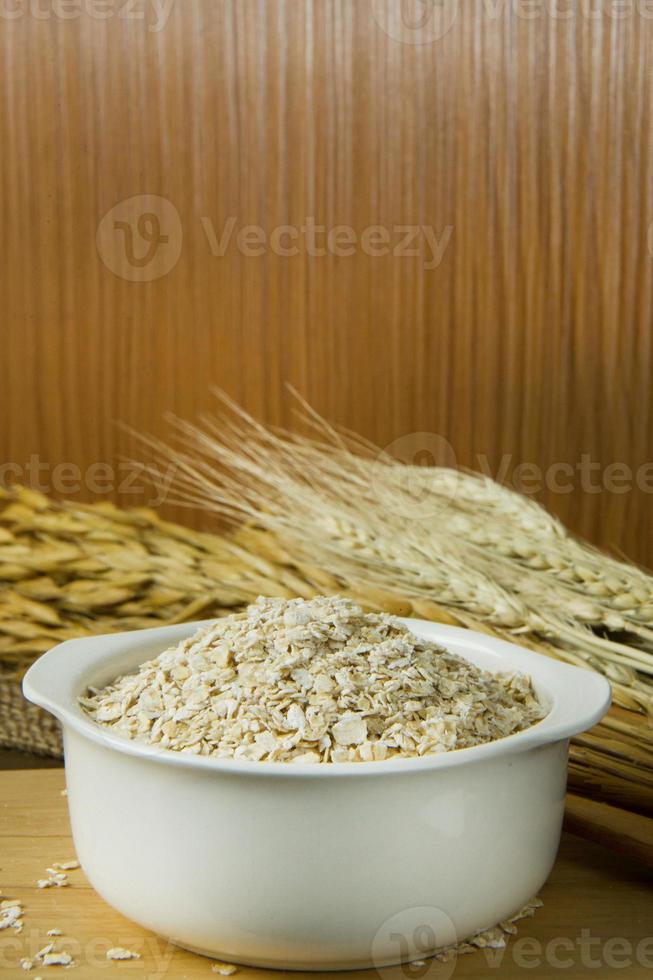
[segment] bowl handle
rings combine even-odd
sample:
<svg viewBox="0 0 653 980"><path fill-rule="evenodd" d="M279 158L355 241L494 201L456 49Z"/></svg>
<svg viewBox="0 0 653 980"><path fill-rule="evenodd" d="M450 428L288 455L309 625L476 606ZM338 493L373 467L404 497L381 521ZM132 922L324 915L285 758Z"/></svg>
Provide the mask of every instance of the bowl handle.
<svg viewBox="0 0 653 980"><path fill-rule="evenodd" d="M582 668L562 663L556 663L556 674L565 676L565 685L557 694L549 714L543 720L547 723L541 727L537 724L520 734L520 745L524 748L531 748L561 740L566 740L591 728L601 720L610 706L612 693L610 684L604 676L589 668Z"/></svg>
<svg viewBox="0 0 653 980"><path fill-rule="evenodd" d="M133 670L139 663L147 660L195 632L205 621L142 630L83 637L63 642L45 653L29 668L23 680L23 694L28 700L49 711L62 721L67 713L80 714L76 698L91 683L108 683L120 674ZM109 661L111 665L112 676L99 677ZM135 634L139 637L138 647L134 647Z"/></svg>

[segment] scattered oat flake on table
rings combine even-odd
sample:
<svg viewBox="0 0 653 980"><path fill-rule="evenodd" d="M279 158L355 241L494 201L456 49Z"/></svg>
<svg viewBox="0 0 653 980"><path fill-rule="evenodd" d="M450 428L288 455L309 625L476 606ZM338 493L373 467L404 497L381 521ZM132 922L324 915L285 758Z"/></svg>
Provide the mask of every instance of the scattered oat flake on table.
<svg viewBox="0 0 653 980"><path fill-rule="evenodd" d="M64 887L69 884L67 875L57 869L57 865L45 869L49 877L37 880L37 887L41 888L58 887Z"/></svg>
<svg viewBox="0 0 653 980"><path fill-rule="evenodd" d="M456 945L445 947L437 951L431 959L445 964L460 955L475 953L479 948L487 948L504 949L507 944L506 936L514 935L517 931L515 923L527 917L533 916L536 909L543 905L542 900L537 897L532 899L510 918L500 923L495 927L478 933ZM417 965L415 960L412 965Z"/></svg>
<svg viewBox="0 0 653 980"><path fill-rule="evenodd" d="M20 961L20 965L23 970L28 971L34 968L34 964L32 959L24 958Z"/></svg>
<svg viewBox="0 0 653 980"><path fill-rule="evenodd" d="M106 950L106 958L109 960L132 960L141 958L140 954L122 947L114 947Z"/></svg>
<svg viewBox="0 0 653 980"><path fill-rule="evenodd" d="M63 951L61 952L52 952L45 955L42 960L44 966L74 966L74 961L72 957L69 953Z"/></svg>
<svg viewBox="0 0 653 980"><path fill-rule="evenodd" d="M68 792L66 788L65 788L60 791L60 795L66 797L68 794Z"/></svg>
<svg viewBox="0 0 653 980"><path fill-rule="evenodd" d="M238 968L235 964L218 961L216 961L211 964L211 969L213 972L223 976L229 976L239 971Z"/></svg>
<svg viewBox="0 0 653 980"><path fill-rule="evenodd" d="M2 911L11 908L18 907L22 906L22 901L18 899L5 899L0 902L0 911Z"/></svg>
<svg viewBox="0 0 653 980"><path fill-rule="evenodd" d="M80 863L76 860L70 860L62 862L54 862L51 868L55 871L66 871L75 870L80 868ZM49 871L52 869L46 869Z"/></svg>
<svg viewBox="0 0 653 980"><path fill-rule="evenodd" d="M19 904L17 905L12 905L1 910L0 913L0 931L11 927L15 928L22 927L21 918L24 913L23 906Z"/></svg>
<svg viewBox="0 0 653 980"><path fill-rule="evenodd" d="M506 948L506 942L504 934L500 927L487 930L474 936L470 941L470 944L479 948Z"/></svg>
<svg viewBox="0 0 653 980"><path fill-rule="evenodd" d="M43 959L44 956L54 951L55 946L55 942L50 942L40 950L36 953L34 959Z"/></svg>
<svg viewBox="0 0 653 980"><path fill-rule="evenodd" d="M62 930L55 928L47 931L47 936L52 937L62 936L63 934Z"/></svg>
<svg viewBox="0 0 653 980"><path fill-rule="evenodd" d="M41 889L53 887L67 887L69 883L66 875L57 873L50 876L46 879L39 879L37 882L37 887Z"/></svg>

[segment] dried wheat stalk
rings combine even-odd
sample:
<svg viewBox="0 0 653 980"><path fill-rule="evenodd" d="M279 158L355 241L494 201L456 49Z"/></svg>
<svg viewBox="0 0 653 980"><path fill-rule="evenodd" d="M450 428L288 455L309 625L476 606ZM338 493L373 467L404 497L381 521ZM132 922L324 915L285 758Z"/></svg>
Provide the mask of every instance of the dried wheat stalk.
<svg viewBox="0 0 653 980"><path fill-rule="evenodd" d="M499 635L512 635L537 650L583 663L587 652L570 644L562 649L521 622L529 607L502 586L473 578L474 590L466 597L462 582L447 586L450 558L435 580L436 587L427 590L428 576L405 589L385 576L374 559L367 571L364 558L353 563L333 562L333 542L325 551L312 528L307 548L296 547L301 524L294 533L271 533L247 494L227 506L218 501L216 509L234 516L242 512L258 518L259 525L242 525L229 537L205 534L164 521L147 509L124 511L109 505L59 505L31 490L19 487L0 495L0 662L6 673L17 675L42 651L69 637L221 615L261 594L291 596L335 592L351 595L367 608L451 623L463 623ZM576 791L653 813L652 785L653 730L642 713L641 693L629 698L630 666L619 688L626 709L614 708L601 726L572 746L570 780ZM46 715L21 703L16 684L0 685L0 743L56 754L60 744ZM522 527L524 534L535 526L544 530L550 519L527 501L529 516L510 495L500 514L507 528ZM371 546L357 522L354 511L331 515L330 534L343 536L342 547ZM297 446L305 450L300 463L324 459L324 473L329 482L338 482L340 445L337 454L291 439L291 458ZM479 482L464 481L460 500L480 498L481 530L489 541L502 539L488 534L492 484L485 499ZM205 474L191 487L197 504L197 489L213 494L217 476L209 455ZM364 481L368 459L352 463L355 493ZM417 552L426 566L434 562L428 545ZM377 541L375 548L388 563L393 555ZM239 475L232 484L225 473L229 493L237 494ZM276 452L276 442L265 437L266 452ZM606 670L621 666L617 657L606 661ZM257 449L252 445L247 466L257 459ZM275 480L285 476L277 458ZM446 488L451 476L443 475L443 494L448 501ZM557 526L546 538L564 535ZM189 479L194 461L183 468Z"/></svg>
<svg viewBox="0 0 653 980"><path fill-rule="evenodd" d="M278 544L277 564L287 562L326 591L333 588L386 606L394 596L398 612L462 624L515 639L549 655L603 672L611 681L617 706L602 725L572 747L572 771L581 786L612 784L612 797L623 802L631 791L639 807L653 810L653 650L649 628L653 579L641 570L603 555L573 537L537 504L481 476L435 468L408 467L375 451L357 439L353 446L318 420L316 437L310 438L267 430L233 406L231 418L204 419L201 427L178 421L181 448L149 443L177 464L179 501L237 521L252 521L258 529L248 533Z"/></svg>
<svg viewBox="0 0 653 980"><path fill-rule="evenodd" d="M161 520L154 512L144 509L124 511L110 505L57 504L32 489L19 487L0 491L0 662L5 674L23 670L39 653L68 638L123 629L135 629L224 614L263 593L293 596L296 583L271 572L271 566L254 555L250 556L234 538L227 540L216 535L204 534Z"/></svg>

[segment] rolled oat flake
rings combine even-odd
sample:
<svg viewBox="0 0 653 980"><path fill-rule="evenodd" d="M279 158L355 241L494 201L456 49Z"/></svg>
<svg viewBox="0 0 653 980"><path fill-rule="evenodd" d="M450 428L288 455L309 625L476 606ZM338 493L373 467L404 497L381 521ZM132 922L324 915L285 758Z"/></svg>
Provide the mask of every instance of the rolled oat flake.
<svg viewBox="0 0 653 980"><path fill-rule="evenodd" d="M224 758L295 763L372 762L397 757L414 757L451 751L499 739L529 727L546 715L527 676L517 673L488 673L437 644L414 635L401 621L388 615L367 613L354 601L337 595L308 599L260 598L243 612L220 619L101 690L92 689L79 701L93 720L121 736L180 752Z"/></svg>

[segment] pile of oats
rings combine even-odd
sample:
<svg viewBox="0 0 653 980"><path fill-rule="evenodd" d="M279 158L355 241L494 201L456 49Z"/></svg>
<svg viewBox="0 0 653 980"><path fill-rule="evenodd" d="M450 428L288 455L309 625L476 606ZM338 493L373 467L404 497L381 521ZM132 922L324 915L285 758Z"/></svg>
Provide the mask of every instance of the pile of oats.
<svg viewBox="0 0 653 980"><path fill-rule="evenodd" d="M361 762L445 752L498 739L528 727L546 715L527 677L521 674L488 674L438 645L414 636L397 618L366 613L352 600L334 596L292 600L260 598L244 612L219 620L102 690L92 689L79 701L93 720L120 735L177 751L223 758L296 762Z"/></svg>

